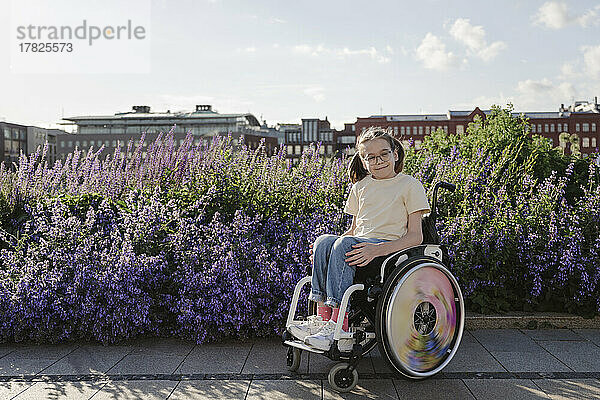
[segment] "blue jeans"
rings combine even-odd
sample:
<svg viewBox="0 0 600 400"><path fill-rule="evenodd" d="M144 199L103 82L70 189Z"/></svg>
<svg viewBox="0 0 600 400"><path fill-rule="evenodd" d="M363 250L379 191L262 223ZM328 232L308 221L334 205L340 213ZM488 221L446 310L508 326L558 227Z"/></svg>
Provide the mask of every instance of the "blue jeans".
<svg viewBox="0 0 600 400"><path fill-rule="evenodd" d="M344 260L347 258L346 253L353 249L352 245L363 242L376 243L388 241L384 239L370 238L362 238L351 236L342 236L325 234L318 237L313 244L313 256L312 289L308 299L318 302L324 302L326 306L335 307L339 307L344 293L353 283L354 278L357 265L350 265Z"/></svg>

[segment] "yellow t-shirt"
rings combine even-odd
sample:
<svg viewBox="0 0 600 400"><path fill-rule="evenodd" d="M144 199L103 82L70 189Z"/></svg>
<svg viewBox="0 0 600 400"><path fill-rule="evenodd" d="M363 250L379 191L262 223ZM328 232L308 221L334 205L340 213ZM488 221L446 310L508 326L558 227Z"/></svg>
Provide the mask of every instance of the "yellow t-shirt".
<svg viewBox="0 0 600 400"><path fill-rule="evenodd" d="M361 180L353 184L344 209L347 214L356 215L356 227L354 236L359 237L393 240L398 239L407 233L408 225L408 215L416 211L424 210L430 213L430 208L425 190L420 181L410 175L398 173L395 177L386 179L374 179L370 174Z"/></svg>

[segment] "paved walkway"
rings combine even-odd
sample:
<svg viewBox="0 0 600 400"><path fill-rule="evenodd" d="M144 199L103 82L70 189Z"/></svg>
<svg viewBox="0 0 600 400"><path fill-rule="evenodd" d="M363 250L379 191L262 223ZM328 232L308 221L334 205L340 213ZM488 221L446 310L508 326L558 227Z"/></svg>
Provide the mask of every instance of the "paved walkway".
<svg viewBox="0 0 600 400"><path fill-rule="evenodd" d="M11 344L0 345L0 399L108 399L115 398L136 399L326 399L349 398L388 399L600 399L600 330L586 329L525 330L503 329L499 330L475 330L466 332L456 356L443 372L430 379L416 382L399 379L391 373L376 349L359 364L360 382L354 391L343 396L332 391L327 381L327 372L334 363L323 356L304 353L299 374L288 373L285 363L286 349L276 339L202 345L167 339L140 340L124 345L104 346L82 343L47 346Z"/></svg>

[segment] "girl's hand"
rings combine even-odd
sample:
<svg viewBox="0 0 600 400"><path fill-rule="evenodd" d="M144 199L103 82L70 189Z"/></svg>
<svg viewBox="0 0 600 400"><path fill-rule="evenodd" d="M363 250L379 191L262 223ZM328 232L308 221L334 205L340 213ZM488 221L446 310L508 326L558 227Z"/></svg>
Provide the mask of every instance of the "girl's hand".
<svg viewBox="0 0 600 400"><path fill-rule="evenodd" d="M346 253L345 255L349 257L344 260L350 265L357 265L359 268L368 264L375 258L382 255L381 250L380 243L375 243L363 242L352 245L353 249Z"/></svg>
<svg viewBox="0 0 600 400"><path fill-rule="evenodd" d="M311 262L312 265L313 261L313 246L312 242L309 246L310 248L309 252L310 254L309 258Z"/></svg>

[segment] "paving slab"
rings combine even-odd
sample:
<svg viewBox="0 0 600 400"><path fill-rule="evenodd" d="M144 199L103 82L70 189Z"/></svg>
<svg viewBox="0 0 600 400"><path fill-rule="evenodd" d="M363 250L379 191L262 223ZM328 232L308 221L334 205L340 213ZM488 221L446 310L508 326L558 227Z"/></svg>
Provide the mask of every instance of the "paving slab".
<svg viewBox="0 0 600 400"><path fill-rule="evenodd" d="M600 346L600 329L574 329L574 332L590 341L594 343L595 345Z"/></svg>
<svg viewBox="0 0 600 400"><path fill-rule="evenodd" d="M26 359L28 358L15 357L11 354L10 354L0 359L0 376L11 376L30 375L34 375L45 369L57 361L56 359L38 358Z"/></svg>
<svg viewBox="0 0 600 400"><path fill-rule="evenodd" d="M186 356L178 355L174 356L162 355L159 356L155 355L150 356L142 354L131 354L126 356L106 372L109 375L132 374L172 374L177 369Z"/></svg>
<svg viewBox="0 0 600 400"><path fill-rule="evenodd" d="M197 345L185 359L181 366L177 369L176 373L191 374L197 374L201 373L212 374L240 374L252 347L252 342L227 342L217 344Z"/></svg>
<svg viewBox="0 0 600 400"><path fill-rule="evenodd" d="M131 355L139 354L143 354L151 356L160 356L164 355L175 356L186 356L195 346L195 342L171 338L153 338L149 339L144 339L136 341L132 344Z"/></svg>
<svg viewBox="0 0 600 400"><path fill-rule="evenodd" d="M159 380L145 380L143 381L111 381L101 388L101 390L93 396L93 400L107 400L111 399L128 400L135 400L139 399L150 400L166 400L178 383L177 381Z"/></svg>
<svg viewBox="0 0 600 400"><path fill-rule="evenodd" d="M510 352L492 352L493 357L509 372L568 372L573 370L551 354L541 348L540 352L518 352L514 351ZM475 372L482 372L480 371L472 371Z"/></svg>
<svg viewBox="0 0 600 400"><path fill-rule="evenodd" d="M132 346L113 346L91 345L83 345L41 372L45 375L66 375L89 374L104 374L126 356L132 350Z"/></svg>
<svg viewBox="0 0 600 400"><path fill-rule="evenodd" d="M13 351L14 348L10 346L6 345L0 345L0 358L1 358Z"/></svg>
<svg viewBox="0 0 600 400"><path fill-rule="evenodd" d="M488 350L484 347L468 332L464 332L461 342L458 349L450 363L444 368L443 372L506 372L506 370L492 355Z"/></svg>
<svg viewBox="0 0 600 400"><path fill-rule="evenodd" d="M540 343L543 347L569 367L574 371L583 372L598 372L600 369L600 348L589 341L583 342L548 341L547 341Z"/></svg>
<svg viewBox="0 0 600 400"><path fill-rule="evenodd" d="M16 400L28 400L51 399L87 400L100 390L107 382L37 382L15 397Z"/></svg>
<svg viewBox="0 0 600 400"><path fill-rule="evenodd" d="M550 397L536 385L532 380L526 379L465 379L463 381L476 399L499 399L522 400L533 400L550 399Z"/></svg>
<svg viewBox="0 0 600 400"><path fill-rule="evenodd" d="M309 365L308 369L309 373L328 374L331 368L338 363L344 361L334 361L330 359L323 355L314 353L309 353ZM373 365L371 359L369 355L368 355L360 360L356 370L360 373L359 374L363 373L372 374L374 373ZM303 357L305 354L303 352Z"/></svg>
<svg viewBox="0 0 600 400"><path fill-rule="evenodd" d="M522 329L521 332L528 336L536 341L584 341L587 339L570 329L538 329L532 330Z"/></svg>
<svg viewBox="0 0 600 400"><path fill-rule="evenodd" d="M248 392L250 381L246 380L191 380L187 381L181 381L177 386L169 398L169 400L220 400L224 399L231 400L243 400Z"/></svg>
<svg viewBox="0 0 600 400"><path fill-rule="evenodd" d="M242 370L242 374L264 374L285 373L289 372L287 368L286 361L288 346L283 346L280 339L257 339L253 344L244 366ZM308 373L308 359L307 354L303 352L301 358L301 363L297 373Z"/></svg>
<svg viewBox="0 0 600 400"><path fill-rule="evenodd" d="M482 329L480 330L475 330L470 332L477 341L487 349L490 353L497 352L516 352L533 353L543 351L543 349L531 338L517 329Z"/></svg>
<svg viewBox="0 0 600 400"><path fill-rule="evenodd" d="M394 400L398 399L398 395L392 379L370 379L368 380L359 380L358 384L351 392L345 393L338 393L333 390L327 381L323 382L323 400L351 399L355 399Z"/></svg>
<svg viewBox="0 0 600 400"><path fill-rule="evenodd" d="M250 385L246 400L295 400L322 400L322 381L306 380L301 381L297 380L253 380Z"/></svg>
<svg viewBox="0 0 600 400"><path fill-rule="evenodd" d="M432 378L419 381L393 380L400 400L401 399L420 399L443 400L454 400L458 399L465 400L471 400L475 399L464 382L459 379L438 379Z"/></svg>
<svg viewBox="0 0 600 400"><path fill-rule="evenodd" d="M65 356L80 346L77 344L54 344L47 345L25 344L14 344L7 347L11 349L10 356L14 358L32 359L36 358L59 359Z"/></svg>
<svg viewBox="0 0 600 400"><path fill-rule="evenodd" d="M380 373L391 373L395 372L388 366L387 360L384 359L380 352L378 347L375 347L369 354L373 365L373 369L375 373L379 374Z"/></svg>
<svg viewBox="0 0 600 400"><path fill-rule="evenodd" d="M35 382L0 382L0 399L11 399L15 396L26 389L35 384Z"/></svg>
<svg viewBox="0 0 600 400"><path fill-rule="evenodd" d="M578 379L566 380L558 379L554 380L545 379L541 380L534 380L535 384L554 400L595 400L600 399L600 381L595 379Z"/></svg>

